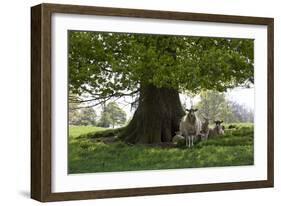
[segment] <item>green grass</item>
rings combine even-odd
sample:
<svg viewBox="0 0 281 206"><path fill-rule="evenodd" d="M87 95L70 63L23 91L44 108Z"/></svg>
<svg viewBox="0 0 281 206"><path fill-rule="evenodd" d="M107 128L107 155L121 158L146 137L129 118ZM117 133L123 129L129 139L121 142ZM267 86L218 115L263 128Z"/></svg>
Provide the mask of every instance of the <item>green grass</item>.
<svg viewBox="0 0 281 206"><path fill-rule="evenodd" d="M94 135L105 129L94 127L70 127L69 155L69 173L76 173L108 172L117 171L127 171L144 170L165 169L188 168L226 166L253 165L253 124L235 124L235 129L227 129L224 136L215 138L196 144L192 149L184 148L165 148L140 145L128 145L118 140L110 143L105 143L101 141L93 141L99 139L101 135ZM112 135L112 130L108 130L109 135Z"/></svg>
<svg viewBox="0 0 281 206"><path fill-rule="evenodd" d="M72 140L82 135L91 133L96 132L102 131L106 129L104 128L99 127L85 126L70 126L69 129L69 135L71 140Z"/></svg>

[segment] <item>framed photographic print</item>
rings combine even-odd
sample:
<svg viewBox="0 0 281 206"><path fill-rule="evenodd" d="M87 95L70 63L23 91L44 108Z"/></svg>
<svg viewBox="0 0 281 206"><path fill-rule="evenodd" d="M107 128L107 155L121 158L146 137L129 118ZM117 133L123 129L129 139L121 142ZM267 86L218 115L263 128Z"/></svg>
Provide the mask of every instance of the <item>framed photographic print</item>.
<svg viewBox="0 0 281 206"><path fill-rule="evenodd" d="M274 149L273 136L274 132L273 49L273 18L268 18L175 12L50 4L41 4L31 8L31 166L31 197L42 202L147 195L149 195L273 187L274 171L273 159Z"/></svg>

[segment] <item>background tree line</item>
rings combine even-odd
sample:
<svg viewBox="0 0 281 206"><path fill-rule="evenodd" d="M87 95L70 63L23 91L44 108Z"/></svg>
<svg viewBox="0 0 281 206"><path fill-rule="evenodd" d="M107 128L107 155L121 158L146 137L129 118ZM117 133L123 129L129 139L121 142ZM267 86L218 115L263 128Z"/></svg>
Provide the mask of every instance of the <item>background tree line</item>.
<svg viewBox="0 0 281 206"><path fill-rule="evenodd" d="M94 108L90 107L80 107L79 109L79 104L77 103L70 103L69 106L69 125L73 125L78 126L78 125L89 126L110 127L115 128L113 127L125 125L126 121L126 113L120 108L116 102L109 102L108 104L104 104L99 118Z"/></svg>
<svg viewBox="0 0 281 206"><path fill-rule="evenodd" d="M207 117L213 120L220 119L227 123L228 123L254 122L254 113L253 111L238 103L227 99L224 93L221 93L211 90L200 92L200 101L194 106L199 109L199 117ZM116 102L110 102L103 105L99 118L96 112L92 107L83 107L79 108L77 103L70 103L69 114L69 124L72 125L94 126L105 127L110 127L114 128L117 126L123 126L126 122L126 115L125 111L120 108Z"/></svg>
<svg viewBox="0 0 281 206"><path fill-rule="evenodd" d="M251 110L240 104L234 101L228 100L226 98L224 93L220 93L215 91L204 91L200 93L200 97L201 101L195 107L199 109L199 115L202 117L206 117L212 120L218 119L222 120L227 123L253 122L254 122L254 114L253 110Z"/></svg>

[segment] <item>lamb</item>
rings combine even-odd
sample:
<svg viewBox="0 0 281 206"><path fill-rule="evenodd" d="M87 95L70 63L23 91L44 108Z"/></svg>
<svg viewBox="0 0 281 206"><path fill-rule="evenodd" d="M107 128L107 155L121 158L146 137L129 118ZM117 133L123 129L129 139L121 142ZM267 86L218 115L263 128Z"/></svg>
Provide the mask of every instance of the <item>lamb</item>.
<svg viewBox="0 0 281 206"><path fill-rule="evenodd" d="M188 145L189 148L194 145L194 140L197 138L200 133L201 129L201 122L198 118L195 113L199 109L195 109L191 108L190 110L188 109L185 110L188 111L188 114L183 117L180 123L180 130L181 134L185 137L186 142L186 146ZM187 143L187 138L188 140L188 144Z"/></svg>
<svg viewBox="0 0 281 206"><path fill-rule="evenodd" d="M177 131L175 136L174 136L172 140L173 144L177 145L180 144L180 143L185 141L185 138L182 136L180 131Z"/></svg>
<svg viewBox="0 0 281 206"><path fill-rule="evenodd" d="M204 122L202 125L201 132L201 140L207 140L209 135L210 128L209 127L209 119L205 117L203 117L205 121Z"/></svg>
<svg viewBox="0 0 281 206"><path fill-rule="evenodd" d="M217 120L218 121L214 121L215 125L215 127L209 131L209 137L213 137L221 135L224 135L224 126L222 126L223 121Z"/></svg>

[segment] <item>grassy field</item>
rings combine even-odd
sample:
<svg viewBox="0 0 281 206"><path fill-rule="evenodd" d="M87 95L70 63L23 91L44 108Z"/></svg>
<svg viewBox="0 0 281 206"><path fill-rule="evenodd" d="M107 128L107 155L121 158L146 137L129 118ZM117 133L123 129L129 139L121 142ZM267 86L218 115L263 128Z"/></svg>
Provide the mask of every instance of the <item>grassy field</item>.
<svg viewBox="0 0 281 206"><path fill-rule="evenodd" d="M229 125L225 125L227 130L224 136L207 140L209 141L200 142L190 149L184 147L172 148L155 147L142 145L128 145L118 140L112 141L99 141L99 132L105 130L104 128L92 127L70 127L69 136L69 173L84 173L101 172L124 171L146 170L163 169L190 168L206 167L227 166L250 165L254 164L253 153L253 124L235 124L235 128L228 129ZM96 133L95 139L91 137Z"/></svg>

